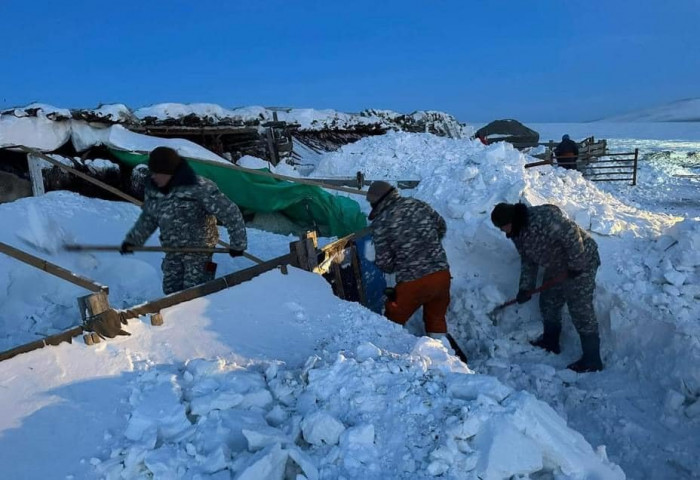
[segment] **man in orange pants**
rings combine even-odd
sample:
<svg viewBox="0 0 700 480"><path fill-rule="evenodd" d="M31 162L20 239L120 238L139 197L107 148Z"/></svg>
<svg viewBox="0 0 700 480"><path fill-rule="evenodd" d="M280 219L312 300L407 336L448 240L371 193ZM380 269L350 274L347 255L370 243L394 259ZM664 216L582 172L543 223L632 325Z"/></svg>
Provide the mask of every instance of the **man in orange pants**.
<svg viewBox="0 0 700 480"><path fill-rule="evenodd" d="M369 216L376 251L375 264L385 273L395 273L397 285L387 296L385 307L385 317L403 326L419 308L423 306L423 318L427 335L439 339L446 339L459 357L466 363L466 357L447 330L445 317L450 300L450 273L446 253L441 243L446 231L446 222L429 204L416 199L401 197L396 189L386 182L376 181L371 184L366 197L373 209Z"/></svg>

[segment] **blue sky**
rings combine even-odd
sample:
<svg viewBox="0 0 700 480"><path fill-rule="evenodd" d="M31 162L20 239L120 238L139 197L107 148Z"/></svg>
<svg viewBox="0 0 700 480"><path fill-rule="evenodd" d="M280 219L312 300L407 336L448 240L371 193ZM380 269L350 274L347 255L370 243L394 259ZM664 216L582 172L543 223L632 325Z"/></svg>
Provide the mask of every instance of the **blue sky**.
<svg viewBox="0 0 700 480"><path fill-rule="evenodd" d="M356 112L370 107L402 112L426 109L447 111L465 122L487 121L498 118L515 118L532 122L585 121L700 95L700 0L642 0L420 1L366 0L344 1L217 1L149 0L116 2L0 0L0 109L37 101L67 108L92 108L101 103L123 103L132 108L163 102L208 102L230 108L250 105L325 108Z"/></svg>

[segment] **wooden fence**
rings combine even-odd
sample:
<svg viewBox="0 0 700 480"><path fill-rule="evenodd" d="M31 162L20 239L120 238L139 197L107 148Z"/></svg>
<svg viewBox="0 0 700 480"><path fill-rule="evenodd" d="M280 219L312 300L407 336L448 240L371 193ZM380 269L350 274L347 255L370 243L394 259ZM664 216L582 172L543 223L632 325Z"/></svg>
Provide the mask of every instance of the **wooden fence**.
<svg viewBox="0 0 700 480"><path fill-rule="evenodd" d="M343 299L366 304L366 294L355 240L367 233L369 229L363 229L318 249L315 233L309 233L303 238L290 244L290 253L265 261L260 261L252 267L229 274L199 285L126 309L116 310L110 307L107 297L108 288L93 281L85 278L5 244L0 244L0 251L27 264L87 289L95 293L77 299L82 319L81 323L69 329L0 353L0 362L18 355L50 345L57 345L63 342L71 343L73 338L82 335L86 344L98 343L101 339L129 333L121 329L120 324L126 324L127 320L150 314L152 325L162 324L161 310L238 285L266 272L279 268L285 275L289 266L320 274L329 282L335 295ZM107 322L116 322L117 326L111 325L112 332L107 333Z"/></svg>
<svg viewBox="0 0 700 480"><path fill-rule="evenodd" d="M629 182L633 187L637 182L637 176L639 152L637 148L633 152L619 153L608 153L606 140L595 141L594 137L589 137L579 143L579 153L575 168L585 177L592 181L599 182L605 181L610 182L624 181ZM553 151L559 143L551 141L539 144L547 147L546 152L532 156L543 160L526 164L525 169L545 165L556 165Z"/></svg>

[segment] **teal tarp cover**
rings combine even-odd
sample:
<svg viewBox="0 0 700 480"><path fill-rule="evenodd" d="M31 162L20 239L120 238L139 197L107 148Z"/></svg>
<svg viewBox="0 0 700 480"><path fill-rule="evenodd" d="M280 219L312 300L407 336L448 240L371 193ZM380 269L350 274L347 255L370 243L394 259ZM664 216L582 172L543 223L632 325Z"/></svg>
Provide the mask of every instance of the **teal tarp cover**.
<svg viewBox="0 0 700 480"><path fill-rule="evenodd" d="M210 162L203 162L196 159L186 158L189 164L197 174L214 181L222 192L243 210L268 213L280 212L301 227L310 229L317 228L321 236L336 236L341 237L362 229L367 225L366 216L361 212L359 204L350 198L333 195L317 186L291 182L228 168L224 163L220 166ZM119 160L133 167L139 164L147 164L148 154L109 149Z"/></svg>

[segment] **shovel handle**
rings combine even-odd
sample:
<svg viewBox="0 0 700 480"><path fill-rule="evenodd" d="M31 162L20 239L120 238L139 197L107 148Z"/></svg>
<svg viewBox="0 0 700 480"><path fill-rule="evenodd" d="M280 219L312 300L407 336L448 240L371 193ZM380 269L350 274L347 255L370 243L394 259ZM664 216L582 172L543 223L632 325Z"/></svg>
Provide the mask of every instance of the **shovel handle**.
<svg viewBox="0 0 700 480"><path fill-rule="evenodd" d="M131 246L128 251L139 252L137 251L148 252L184 253L229 253L229 249L225 248L207 247L173 247L151 246ZM120 251L121 247L119 246L107 245L74 245L65 245L63 250L70 251Z"/></svg>
<svg viewBox="0 0 700 480"><path fill-rule="evenodd" d="M555 286L563 282L568 279L568 273L563 273L563 274L548 281L536 288L528 291L528 294L533 295L539 293ZM504 308L517 303L517 299L512 299L498 306L492 310L492 314Z"/></svg>

